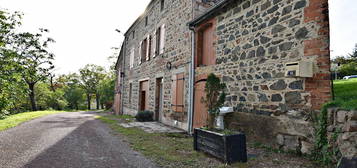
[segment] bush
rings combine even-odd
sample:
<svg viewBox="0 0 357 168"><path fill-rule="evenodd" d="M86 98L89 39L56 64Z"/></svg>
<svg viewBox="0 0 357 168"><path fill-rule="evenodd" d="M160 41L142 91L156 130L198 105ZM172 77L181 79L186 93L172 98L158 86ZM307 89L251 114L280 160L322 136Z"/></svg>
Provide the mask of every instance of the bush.
<svg viewBox="0 0 357 168"><path fill-rule="evenodd" d="M138 112L138 113L135 117L137 121L142 122L148 122L153 121L153 115L154 113L150 111L144 110L146 111L142 111Z"/></svg>

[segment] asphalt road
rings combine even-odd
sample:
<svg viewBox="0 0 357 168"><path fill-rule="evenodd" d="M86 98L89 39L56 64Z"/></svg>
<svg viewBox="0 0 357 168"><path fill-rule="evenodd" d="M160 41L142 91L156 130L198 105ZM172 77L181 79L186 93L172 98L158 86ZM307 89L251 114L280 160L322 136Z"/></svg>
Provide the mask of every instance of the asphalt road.
<svg viewBox="0 0 357 168"><path fill-rule="evenodd" d="M64 113L51 115L30 121L8 130L0 132L0 167L3 168L93 168L128 168L134 167L145 168L156 167L151 161L145 158L140 154L132 150L120 135L116 135L112 134L110 129L104 124L99 121L94 119L94 114L90 112L80 112L76 113Z"/></svg>

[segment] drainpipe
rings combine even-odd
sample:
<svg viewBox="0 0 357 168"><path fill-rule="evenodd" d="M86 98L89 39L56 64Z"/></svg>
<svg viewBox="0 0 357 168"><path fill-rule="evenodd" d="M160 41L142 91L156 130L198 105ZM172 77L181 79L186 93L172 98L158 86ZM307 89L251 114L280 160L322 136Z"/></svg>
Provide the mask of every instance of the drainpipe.
<svg viewBox="0 0 357 168"><path fill-rule="evenodd" d="M193 134L192 130L193 126L193 118L194 106L193 102L194 96L194 75L194 66L195 48L195 34L193 26L188 28L191 30L191 59L189 75L189 103L188 122L188 133L192 135ZM195 8L194 10L195 4L195 0L192 0L192 19L194 19L195 15L194 17Z"/></svg>
<svg viewBox="0 0 357 168"><path fill-rule="evenodd" d="M189 84L189 105L188 122L188 133L191 134L192 134L193 122L193 116L194 106L193 102L194 98L194 77L195 73L194 71L194 67L195 47L195 32L190 28L192 30L191 34L192 44L192 53L190 67Z"/></svg>

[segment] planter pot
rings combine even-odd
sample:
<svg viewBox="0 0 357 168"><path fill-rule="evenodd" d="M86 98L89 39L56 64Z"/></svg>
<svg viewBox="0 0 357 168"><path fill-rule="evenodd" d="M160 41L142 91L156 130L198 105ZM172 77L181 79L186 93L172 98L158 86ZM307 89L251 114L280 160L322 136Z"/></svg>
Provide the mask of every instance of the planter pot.
<svg viewBox="0 0 357 168"><path fill-rule="evenodd" d="M232 135L226 135L206 130L200 129L194 129L194 150L204 152L213 156L229 164L236 162L247 162L246 139L245 134L241 133L236 134Z"/></svg>

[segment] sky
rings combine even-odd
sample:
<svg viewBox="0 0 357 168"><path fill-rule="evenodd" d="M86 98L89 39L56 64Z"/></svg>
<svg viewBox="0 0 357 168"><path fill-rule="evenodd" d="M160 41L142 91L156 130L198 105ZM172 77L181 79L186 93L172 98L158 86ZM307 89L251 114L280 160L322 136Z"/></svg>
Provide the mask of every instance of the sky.
<svg viewBox="0 0 357 168"><path fill-rule="evenodd" d="M4 8L13 11L20 11L24 13L22 31L36 32L39 28L46 28L50 30L49 36L55 39L56 43L52 45L50 49L56 56L55 62L57 74L66 74L72 72L76 72L87 64L95 64L109 67L110 64L107 58L113 54L112 47L119 47L123 39L123 35L115 31L115 28L125 32L130 26L144 11L150 0L0 0L0 8ZM357 0L329 0L330 4L331 47L331 56L333 57L350 53L357 42Z"/></svg>
<svg viewBox="0 0 357 168"><path fill-rule="evenodd" d="M119 29L124 33L130 26L144 11L150 0L0 0L0 8L4 8L10 11L22 11L24 15L21 31L35 32L40 28L46 28L50 30L49 36L54 39L57 43L51 44L50 49L56 56L54 61L57 74L64 74L76 72L87 64L95 64L108 67L108 69L110 64L107 58L113 54L112 47L120 47L123 40L123 35L114 30Z"/></svg>

